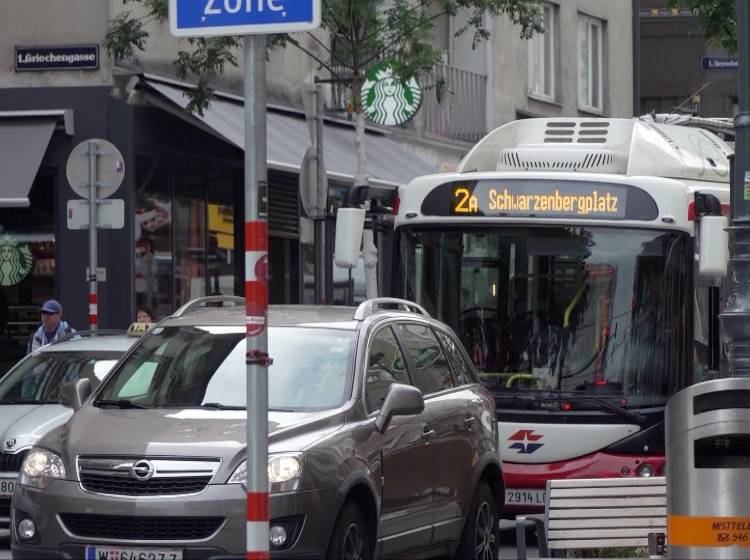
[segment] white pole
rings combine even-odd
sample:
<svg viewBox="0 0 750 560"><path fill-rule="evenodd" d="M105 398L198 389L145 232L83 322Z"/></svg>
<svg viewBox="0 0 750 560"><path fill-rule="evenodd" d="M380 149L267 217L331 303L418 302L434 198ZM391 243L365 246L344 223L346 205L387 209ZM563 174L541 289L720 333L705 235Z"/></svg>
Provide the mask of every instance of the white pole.
<svg viewBox="0 0 750 560"><path fill-rule="evenodd" d="M89 174L89 274L88 278L89 286L89 293L88 297L89 309L89 327L91 331L96 331L98 326L97 249L97 223L98 219L97 204L97 193L98 171L97 160L99 153L99 149L98 144L92 140L88 142Z"/></svg>

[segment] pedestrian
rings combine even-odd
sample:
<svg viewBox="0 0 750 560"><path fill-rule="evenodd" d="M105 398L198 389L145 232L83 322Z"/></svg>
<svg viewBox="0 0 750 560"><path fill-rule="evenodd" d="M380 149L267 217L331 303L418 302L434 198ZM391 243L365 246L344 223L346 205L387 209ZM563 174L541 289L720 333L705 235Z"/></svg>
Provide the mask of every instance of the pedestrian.
<svg viewBox="0 0 750 560"><path fill-rule="evenodd" d="M63 308L57 300L51 299L44 302L40 309L41 317L41 325L29 339L27 347L27 353L30 353L40 348L57 340L62 336L76 331L71 328L67 322L62 320Z"/></svg>
<svg viewBox="0 0 750 560"><path fill-rule="evenodd" d="M145 306L137 307L136 318L136 322L141 323L155 323L155 317L151 309Z"/></svg>

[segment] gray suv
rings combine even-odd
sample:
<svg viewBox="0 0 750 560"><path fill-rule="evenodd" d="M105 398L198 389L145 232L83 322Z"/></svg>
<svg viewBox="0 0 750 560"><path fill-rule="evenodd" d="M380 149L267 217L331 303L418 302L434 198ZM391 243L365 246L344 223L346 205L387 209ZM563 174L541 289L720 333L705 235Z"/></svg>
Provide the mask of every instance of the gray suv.
<svg viewBox="0 0 750 560"><path fill-rule="evenodd" d="M273 558L340 558L355 559L436 554L496 560L504 492L492 396L480 385L469 359L453 332L418 306L399 300L369 300L357 308L286 306L269 308L269 418L270 549ZM245 558L246 536L246 382L244 308L207 307L199 301L188 305L144 336L90 398L85 380L76 383L74 395L77 411L67 424L44 437L26 456L12 503L12 548L14 559L70 558L188 560L198 558Z"/></svg>

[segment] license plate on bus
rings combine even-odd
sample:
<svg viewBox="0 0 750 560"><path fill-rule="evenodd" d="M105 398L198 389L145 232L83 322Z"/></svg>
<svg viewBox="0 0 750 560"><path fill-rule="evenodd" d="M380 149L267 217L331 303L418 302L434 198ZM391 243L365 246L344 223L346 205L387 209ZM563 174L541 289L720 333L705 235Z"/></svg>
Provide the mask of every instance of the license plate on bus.
<svg viewBox="0 0 750 560"><path fill-rule="evenodd" d="M150 549L132 548L110 547L88 545L86 548L85 560L183 560L183 551L179 549Z"/></svg>
<svg viewBox="0 0 750 560"><path fill-rule="evenodd" d="M506 489L505 494L505 505L522 505L545 506L545 489L516 489Z"/></svg>
<svg viewBox="0 0 750 560"><path fill-rule="evenodd" d="M0 497L9 497L13 495L15 487L16 479L10 480L4 479L6 480L0 480Z"/></svg>

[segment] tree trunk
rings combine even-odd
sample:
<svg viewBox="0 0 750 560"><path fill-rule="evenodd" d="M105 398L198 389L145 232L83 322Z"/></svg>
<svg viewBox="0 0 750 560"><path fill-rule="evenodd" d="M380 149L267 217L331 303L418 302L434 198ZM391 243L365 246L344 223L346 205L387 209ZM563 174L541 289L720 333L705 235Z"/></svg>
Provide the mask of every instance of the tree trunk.
<svg viewBox="0 0 750 560"><path fill-rule="evenodd" d="M357 166L354 181L354 186L369 186L369 179L367 169L367 158L365 140L366 118L363 112L361 92L361 75L355 69L352 80L353 109L353 117L355 121L355 144L357 155ZM363 232L362 251L365 268L365 282L366 298L371 299L378 296L378 252L374 240L374 233L372 229L367 229Z"/></svg>

